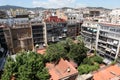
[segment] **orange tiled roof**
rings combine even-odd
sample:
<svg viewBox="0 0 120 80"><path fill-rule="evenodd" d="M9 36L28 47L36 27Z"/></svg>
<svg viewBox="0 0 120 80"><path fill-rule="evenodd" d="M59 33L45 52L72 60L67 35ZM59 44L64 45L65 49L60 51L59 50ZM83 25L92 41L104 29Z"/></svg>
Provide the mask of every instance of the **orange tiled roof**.
<svg viewBox="0 0 120 80"><path fill-rule="evenodd" d="M51 79L56 80L57 80L70 76L77 75L78 73L78 72L71 64L71 63L66 60L60 59L60 60L57 65L56 65L52 63L47 63L46 66L48 69L51 76Z"/></svg>
<svg viewBox="0 0 120 80"><path fill-rule="evenodd" d="M40 54L45 54L46 49L45 48L43 49L37 49L37 53Z"/></svg>
<svg viewBox="0 0 120 80"><path fill-rule="evenodd" d="M120 76L120 65L119 67L116 63L116 65L114 65L107 67L106 68L94 73L93 75L93 79L96 80L117 80L115 79L119 80L120 80L119 76ZM119 78L119 79L118 79L118 78Z"/></svg>

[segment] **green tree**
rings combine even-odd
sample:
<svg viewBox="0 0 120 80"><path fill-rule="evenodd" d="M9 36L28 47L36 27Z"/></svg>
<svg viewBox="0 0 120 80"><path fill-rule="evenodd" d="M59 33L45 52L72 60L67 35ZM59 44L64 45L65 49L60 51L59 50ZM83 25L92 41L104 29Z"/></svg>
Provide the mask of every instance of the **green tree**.
<svg viewBox="0 0 120 80"><path fill-rule="evenodd" d="M87 54L86 53L87 50L85 46L84 47L84 43L77 43L79 44L74 43L74 44L70 46L70 50L68 54L68 56L69 58L74 60L74 61L78 63L78 65L82 62L85 57L86 59Z"/></svg>
<svg viewBox="0 0 120 80"><path fill-rule="evenodd" d="M45 80L49 79L49 74L46 68L45 69L44 59L43 55L37 54L34 52L28 52L30 53L25 52L21 52L21 55L20 53L16 55L15 59L14 59L10 57L8 57L8 58L5 65L4 72L2 76L2 80L10 80L12 76L15 76L16 80Z"/></svg>
<svg viewBox="0 0 120 80"><path fill-rule="evenodd" d="M82 36L77 36L77 40L79 43L83 43L83 39L84 40Z"/></svg>
<svg viewBox="0 0 120 80"><path fill-rule="evenodd" d="M92 59L92 60L97 63L101 64L103 61L103 60L100 56L96 55L90 58Z"/></svg>
<svg viewBox="0 0 120 80"><path fill-rule="evenodd" d="M62 44L60 43L55 43L57 44L53 44L49 45L46 51L45 57L48 62L53 62L61 60L59 59L62 58L63 58L67 55L65 54L66 52Z"/></svg>
<svg viewBox="0 0 120 80"><path fill-rule="evenodd" d="M47 60L51 62L55 61L59 61L60 58L71 59L75 61L75 62L79 64L83 61L84 57L85 59L87 55L86 52L87 51L85 47L83 42L76 44L78 43L74 43L74 41L72 39L68 38L64 41L60 42L59 42L56 44L49 45L48 47L45 55L46 59Z"/></svg>
<svg viewBox="0 0 120 80"><path fill-rule="evenodd" d="M99 69L99 64L95 63L97 64L92 65L86 64L81 64L78 68L79 74L86 74L92 71Z"/></svg>

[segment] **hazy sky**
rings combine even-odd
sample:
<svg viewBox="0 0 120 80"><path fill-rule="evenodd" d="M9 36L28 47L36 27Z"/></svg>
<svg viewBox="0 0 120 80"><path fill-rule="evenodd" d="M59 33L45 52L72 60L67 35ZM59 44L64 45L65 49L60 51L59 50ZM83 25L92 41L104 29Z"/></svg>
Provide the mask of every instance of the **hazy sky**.
<svg viewBox="0 0 120 80"><path fill-rule="evenodd" d="M66 7L64 6L69 7L86 7L87 6L98 7L113 8L120 8L120 0L0 0L0 6L3 5L13 5L17 6L30 7L40 7L51 8Z"/></svg>

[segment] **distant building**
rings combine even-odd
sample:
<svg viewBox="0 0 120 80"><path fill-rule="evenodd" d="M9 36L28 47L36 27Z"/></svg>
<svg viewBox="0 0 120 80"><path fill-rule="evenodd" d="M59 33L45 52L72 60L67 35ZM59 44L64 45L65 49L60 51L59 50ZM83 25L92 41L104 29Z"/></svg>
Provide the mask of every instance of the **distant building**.
<svg viewBox="0 0 120 80"><path fill-rule="evenodd" d="M67 16L66 16L64 11L60 10L56 10L56 16L58 16L58 18L64 19L66 22L68 20Z"/></svg>
<svg viewBox="0 0 120 80"><path fill-rule="evenodd" d="M76 80L76 78L78 74L78 72L72 64L66 60L62 59L59 59L61 60L57 63L59 64L50 63L46 63L46 69L47 67L50 74L51 75L50 80Z"/></svg>
<svg viewBox="0 0 120 80"><path fill-rule="evenodd" d="M114 24L120 24L120 9L114 9L110 12L109 17L110 15L110 22Z"/></svg>

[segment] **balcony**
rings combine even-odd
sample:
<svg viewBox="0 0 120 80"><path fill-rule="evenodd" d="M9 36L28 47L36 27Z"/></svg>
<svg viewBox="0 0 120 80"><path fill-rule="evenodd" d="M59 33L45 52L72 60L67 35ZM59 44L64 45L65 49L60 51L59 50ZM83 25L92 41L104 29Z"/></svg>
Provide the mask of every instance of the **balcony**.
<svg viewBox="0 0 120 80"><path fill-rule="evenodd" d="M116 56L112 56L110 53L110 55L106 53L105 52L105 56L109 57L107 58L112 58L114 61L115 57Z"/></svg>
<svg viewBox="0 0 120 80"><path fill-rule="evenodd" d="M42 34L44 33L42 32L33 32L33 35Z"/></svg>
<svg viewBox="0 0 120 80"><path fill-rule="evenodd" d="M108 48L104 45L101 44L97 46L104 48L104 49Z"/></svg>
<svg viewBox="0 0 120 80"><path fill-rule="evenodd" d="M88 31L82 30L82 31L84 33L91 34L93 33Z"/></svg>
<svg viewBox="0 0 120 80"><path fill-rule="evenodd" d="M32 39L32 37L23 37L19 38L19 40L23 40Z"/></svg>
<svg viewBox="0 0 120 80"><path fill-rule="evenodd" d="M102 40L98 40L98 42L100 42L106 44L107 42Z"/></svg>

